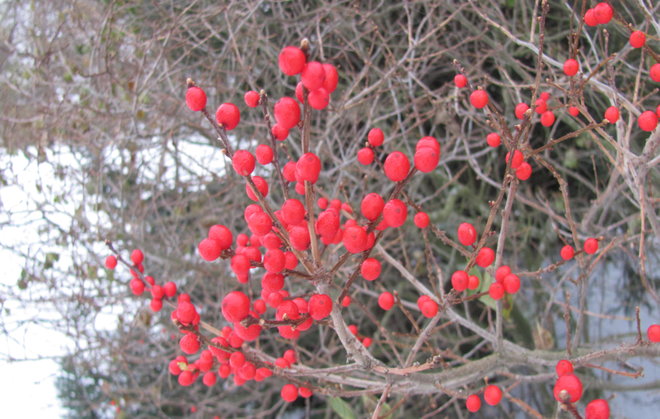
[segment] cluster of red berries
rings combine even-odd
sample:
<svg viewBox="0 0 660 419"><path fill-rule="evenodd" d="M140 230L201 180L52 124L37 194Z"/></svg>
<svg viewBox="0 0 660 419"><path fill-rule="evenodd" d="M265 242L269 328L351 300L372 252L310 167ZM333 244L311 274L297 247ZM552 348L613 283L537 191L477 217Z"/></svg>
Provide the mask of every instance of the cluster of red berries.
<svg viewBox="0 0 660 419"><path fill-rule="evenodd" d="M352 324L348 326L348 330L367 348L368 348L372 345L373 341L372 338L365 336L360 334L356 325Z"/></svg>
<svg viewBox="0 0 660 419"><path fill-rule="evenodd" d="M483 395L484 400L487 404L491 406L495 406L499 404L503 396L502 390L496 385L491 384L485 387ZM466 407L470 412L474 413L480 410L482 403L480 398L478 394L473 394L468 396L466 400Z"/></svg>
<svg viewBox="0 0 660 419"><path fill-rule="evenodd" d="M564 404L575 403L582 397L583 391L583 386L581 381L574 373L574 366L569 360L561 360L557 362L555 369L557 376L553 390L554 397L559 402ZM585 410L585 419L607 419L611 416L608 402L603 399L595 399L588 403Z"/></svg>

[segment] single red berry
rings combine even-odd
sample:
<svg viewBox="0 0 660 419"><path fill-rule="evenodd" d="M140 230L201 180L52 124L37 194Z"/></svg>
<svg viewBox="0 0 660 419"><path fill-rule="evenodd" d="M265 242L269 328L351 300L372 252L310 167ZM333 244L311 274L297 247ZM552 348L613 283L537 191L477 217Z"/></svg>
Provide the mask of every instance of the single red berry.
<svg viewBox="0 0 660 419"><path fill-rule="evenodd" d="M608 122L613 124L617 122L620 116L619 110L616 106L611 106L605 111L604 118L608 120Z"/></svg>
<svg viewBox="0 0 660 419"><path fill-rule="evenodd" d="M606 24L610 22L613 16L614 12L612 8L608 3L604 2L599 2L594 8L594 13L598 24Z"/></svg>
<svg viewBox="0 0 660 419"><path fill-rule="evenodd" d="M288 402L292 402L296 400L298 396L298 388L293 384L287 384L282 387L281 392L281 396L284 401Z"/></svg>
<svg viewBox="0 0 660 419"><path fill-rule="evenodd" d="M139 249L134 249L131 254L130 257L131 261L136 265L140 265L143 261L144 260L144 256L143 252Z"/></svg>
<svg viewBox="0 0 660 419"><path fill-rule="evenodd" d="M306 251L310 244L310 238L309 231L307 225L299 225L291 227L289 231L289 235L292 247L296 250L301 251Z"/></svg>
<svg viewBox="0 0 660 419"><path fill-rule="evenodd" d="M559 377L556 382L553 391L555 399L560 402L569 401L573 403L577 402L581 398L583 389L582 383L578 377L571 373L569 373Z"/></svg>
<svg viewBox="0 0 660 419"><path fill-rule="evenodd" d="M513 156L511 164L511 168L515 170L519 168L520 166L524 161L524 157L523 153L519 150L514 150ZM510 157L510 153L507 153L505 157L505 161L508 163Z"/></svg>
<svg viewBox="0 0 660 419"><path fill-rule="evenodd" d="M649 71L651 79L655 82L660 82L660 63L657 63L652 66L651 67Z"/></svg>
<svg viewBox="0 0 660 419"><path fill-rule="evenodd" d="M457 292L461 292L467 289L469 279L468 278L468 273L462 270L458 270L453 273L451 279L452 286Z"/></svg>
<svg viewBox="0 0 660 419"><path fill-rule="evenodd" d="M281 213L284 220L288 224L293 225L297 225L303 222L305 217L305 209L303 204L297 199L291 198L284 202L281 208Z"/></svg>
<svg viewBox="0 0 660 419"><path fill-rule="evenodd" d="M427 213L421 211L414 215L413 221L418 228L426 228L430 223L430 219Z"/></svg>
<svg viewBox="0 0 660 419"><path fill-rule="evenodd" d="M200 343L198 338L196 334L192 333L187 333L179 340L179 345L182 351L187 354L194 354L198 352L200 348Z"/></svg>
<svg viewBox="0 0 660 419"><path fill-rule="evenodd" d="M307 63L302 71L301 78L303 84L308 90L312 91L318 89L322 87L325 80L325 71L322 64L313 60L312 62Z"/></svg>
<svg viewBox="0 0 660 419"><path fill-rule="evenodd" d="M188 386L192 385L195 379L193 374L191 371L185 370L180 373L178 377L178 383L182 386Z"/></svg>
<svg viewBox="0 0 660 419"><path fill-rule="evenodd" d="M341 303L342 307L348 307L350 306L352 302L352 298L349 296L347 295L343 297Z"/></svg>
<svg viewBox="0 0 660 419"><path fill-rule="evenodd" d="M240 120L240 112L238 107L232 103L222 103L218 108L216 112L216 119L217 123L222 125L227 130L231 130L235 128L238 124Z"/></svg>
<svg viewBox="0 0 660 419"><path fill-rule="evenodd" d="M656 343L660 342L660 324L654 324L650 326L649 326L647 330L647 336L650 342L652 342Z"/></svg>
<svg viewBox="0 0 660 419"><path fill-rule="evenodd" d="M517 293L520 288L521 284L520 278L514 274L510 274L505 276L503 280L502 284L506 293L511 294Z"/></svg>
<svg viewBox="0 0 660 419"><path fill-rule="evenodd" d="M579 113L579 108L578 108L574 106L570 106L568 109L569 114L574 117L576 117L578 116L580 112Z"/></svg>
<svg viewBox="0 0 660 419"><path fill-rule="evenodd" d="M285 256L283 251L279 249L269 249L265 254L263 260L264 267L267 272L278 273L282 272L285 267Z"/></svg>
<svg viewBox="0 0 660 419"><path fill-rule="evenodd" d="M475 228L472 224L468 223L461 223L458 228L457 233L458 238L459 242L465 246L471 246L475 242L477 237L477 233Z"/></svg>
<svg viewBox="0 0 660 419"><path fill-rule="evenodd" d="M198 314L193 304L189 302L185 301L180 301L177 306L176 313L176 317L182 324L186 325L191 324L197 315Z"/></svg>
<svg viewBox="0 0 660 419"><path fill-rule="evenodd" d="M213 261L217 259L221 254L222 250L218 241L208 238L204 238L198 245L198 250L202 258L207 261Z"/></svg>
<svg viewBox="0 0 660 419"><path fill-rule="evenodd" d="M470 97L470 101L473 106L478 109L481 109L488 105L489 100L488 95L484 90L476 90L471 93Z"/></svg>
<svg viewBox="0 0 660 419"><path fill-rule="evenodd" d="M542 100L546 102L549 100L550 100L551 94L548 92L542 92L539 96L539 100Z"/></svg>
<svg viewBox="0 0 660 419"><path fill-rule="evenodd" d="M252 180L255 185L257 190L261 195L264 199L268 194L269 188L267 181L260 176L252 176ZM246 183L245 189L248 197L253 201L258 201L257 195L255 193L252 189L250 183Z"/></svg>
<svg viewBox="0 0 660 419"><path fill-rule="evenodd" d="M470 412L474 413L480 410L481 404L481 400L478 395L474 394L469 396L468 397L466 401L466 407Z"/></svg>
<svg viewBox="0 0 660 419"><path fill-rule="evenodd" d="M216 384L217 378L216 374L213 372L209 371L204 374L203 379L203 384L209 387L210 387Z"/></svg>
<svg viewBox="0 0 660 419"><path fill-rule="evenodd" d="M525 112L529 109L529 105L525 103L521 103L517 104L514 111L516 118L522 120L525 116Z"/></svg>
<svg viewBox="0 0 660 419"><path fill-rule="evenodd" d="M246 176L250 175L253 171L255 167L256 161L254 155L246 150L237 150L234 154L232 159L232 163L233 167L238 174L242 176Z"/></svg>
<svg viewBox="0 0 660 419"><path fill-rule="evenodd" d="M139 296L143 294L145 287L145 285L143 281L137 278L135 278L130 281L129 285L133 294L137 296Z"/></svg>
<svg viewBox="0 0 660 419"><path fill-rule="evenodd" d="M426 173L430 172L436 168L438 164L440 157L440 153L431 147L422 147L415 151L414 158L414 163L416 168L420 171Z"/></svg>
<svg viewBox="0 0 660 419"><path fill-rule="evenodd" d="M405 203L400 200L396 199L392 199L386 203L383 209L383 218L389 227L396 228L401 226L405 223L407 216L407 207Z"/></svg>
<svg viewBox="0 0 660 419"><path fill-rule="evenodd" d="M239 322L246 318L249 315L250 301L249 297L240 291L232 291L223 298L221 306L223 315L228 322L233 323Z"/></svg>
<svg viewBox="0 0 660 419"><path fill-rule="evenodd" d="M434 150L440 155L441 150L440 145L437 139L431 136L425 136L418 140L416 144L416 151L418 151L424 148L430 148Z"/></svg>
<svg viewBox="0 0 660 419"><path fill-rule="evenodd" d="M274 157L274 153L272 148L266 144L261 144L256 147L255 153L257 161L262 165L266 165L272 162Z"/></svg>
<svg viewBox="0 0 660 419"><path fill-rule="evenodd" d="M570 361L566 360L561 360L557 362L556 367L555 366L557 376L560 377L567 374L572 373L574 370L573 364Z"/></svg>
<svg viewBox="0 0 660 419"><path fill-rule="evenodd" d="M394 296L389 292L385 291L380 294L378 298L378 304L380 308L386 311L390 310L393 307L394 303Z"/></svg>
<svg viewBox="0 0 660 419"><path fill-rule="evenodd" d="M532 172L532 168L530 164L526 162L522 162L520 166L517 168L515 173L517 178L522 181L528 180L530 176L531 177Z"/></svg>
<svg viewBox="0 0 660 419"><path fill-rule="evenodd" d="M596 16L595 10L593 8L586 10L584 17L584 21L586 25L591 27L599 25L598 24L598 20Z"/></svg>
<svg viewBox="0 0 660 419"><path fill-rule="evenodd" d="M479 250L475 260L477 265L483 268L490 266L493 262L495 258L495 252L490 247L484 247Z"/></svg>
<svg viewBox="0 0 660 419"><path fill-rule="evenodd" d="M116 256L112 255L110 255L106 257L105 262L105 267L108 269L112 270L116 268L117 264L117 260Z"/></svg>
<svg viewBox="0 0 660 419"><path fill-rule="evenodd" d="M495 272L495 281L499 283L502 283L505 277L511 273L511 268L507 265L503 265L499 267L498 267Z"/></svg>
<svg viewBox="0 0 660 419"><path fill-rule="evenodd" d="M244 100L247 106L251 108L255 108L259 105L260 97L259 93L251 90L252 91L247 91L244 95Z"/></svg>
<svg viewBox="0 0 660 419"><path fill-rule="evenodd" d="M366 250L367 242L367 234L364 228L354 225L345 228L343 234L342 239L344 246L348 252L353 254L362 252Z"/></svg>
<svg viewBox="0 0 660 419"><path fill-rule="evenodd" d="M385 205L383 198L377 193L368 193L363 199L361 203L361 209L362 215L366 218L371 221L376 220L381 214Z"/></svg>
<svg viewBox="0 0 660 419"><path fill-rule="evenodd" d="M467 86L468 81L466 76L462 74L456 74L454 78L454 82L457 88L462 88L466 86Z"/></svg>
<svg viewBox="0 0 660 419"><path fill-rule="evenodd" d="M630 45L634 48L640 48L644 46L646 40L646 36L644 32L637 30L638 31L634 31L630 34L629 41Z"/></svg>
<svg viewBox="0 0 660 419"><path fill-rule="evenodd" d="M391 181L395 182L399 182L405 179L410 169L410 163L407 156L403 153L399 151L394 151L388 155L385 161L384 166L384 170L386 175Z"/></svg>
<svg viewBox="0 0 660 419"><path fill-rule="evenodd" d="M560 252L560 255L563 260L569 260L573 258L574 256L574 251L573 247L569 245L564 245L566 246L563 246Z"/></svg>
<svg viewBox="0 0 660 419"><path fill-rule="evenodd" d="M505 291L504 287L501 283L495 282L493 282L489 287L488 291L489 295L492 299L497 300L501 299L504 295Z"/></svg>
<svg viewBox="0 0 660 419"><path fill-rule="evenodd" d="M574 59L568 59L564 62L563 69L564 73L568 76L575 76L579 70L579 63Z"/></svg>
<svg viewBox="0 0 660 419"><path fill-rule="evenodd" d="M438 304L427 296L421 296L417 303L420 310L425 317L430 318L434 317L438 312ZM423 299L422 297L427 297Z"/></svg>
<svg viewBox="0 0 660 419"><path fill-rule="evenodd" d="M588 403L585 409L585 419L609 419L610 415L610 410L609 405L607 401L603 399L595 399Z"/></svg>
<svg viewBox="0 0 660 419"><path fill-rule="evenodd" d="M555 121L555 116L553 112L551 111L545 111L541 116L541 124L546 127L550 127Z"/></svg>
<svg viewBox="0 0 660 419"><path fill-rule="evenodd" d="M158 299L154 298L150 300L150 308L155 312L159 312L162 308L163 304L162 299Z"/></svg>
<svg viewBox="0 0 660 419"><path fill-rule="evenodd" d="M331 313L333 304L331 299L328 295L324 294L315 294L310 297L309 302L309 313L311 317L315 320L321 320L327 317Z"/></svg>
<svg viewBox="0 0 660 419"><path fill-rule="evenodd" d="M334 65L327 63L323 63L323 67L325 75L325 79L323 83L323 88L330 94L335 91L338 83L338 73L336 68Z"/></svg>
<svg viewBox="0 0 660 419"><path fill-rule="evenodd" d="M641 130L649 132L653 131L657 127L658 121L658 116L652 111L645 111L639 116L637 121L638 125Z"/></svg>
<svg viewBox="0 0 660 419"><path fill-rule="evenodd" d="M484 391L484 399L486 403L492 406L499 404L502 398L502 390L498 386L494 385L488 385Z"/></svg>
<svg viewBox="0 0 660 419"><path fill-rule="evenodd" d="M296 164L296 176L299 181L307 181L311 183L315 183L318 179L321 169L321 162L319 158L313 153L306 153L301 156Z"/></svg>
<svg viewBox="0 0 660 419"><path fill-rule="evenodd" d="M499 134L495 133L491 133L487 135L486 140L487 144L491 147L498 147L501 143L501 139Z"/></svg>
<svg viewBox="0 0 660 419"><path fill-rule="evenodd" d="M593 254L597 252L599 245L598 240L594 238L589 238L584 242L583 249L587 254Z"/></svg>
<svg viewBox="0 0 660 419"><path fill-rule="evenodd" d="M374 160L375 154L372 148L368 147L363 147L358 151L357 155L357 159L360 164L365 165L370 165Z"/></svg>
<svg viewBox="0 0 660 419"><path fill-rule="evenodd" d="M204 91L200 88L196 86L192 86L187 89L186 94L186 103L190 110L195 111L200 111L205 108L207 101L207 97Z"/></svg>
<svg viewBox="0 0 660 419"><path fill-rule="evenodd" d="M537 114L542 114L547 111L547 99L540 98L536 100L535 105L535 109L534 109ZM549 95L548 93L548 97L549 99ZM547 94L547 92L544 92L545 93ZM542 97L543 95L543 93L542 92Z"/></svg>
<svg viewBox="0 0 660 419"><path fill-rule="evenodd" d="M379 128L373 128L369 131L368 136L368 141L371 146L376 147L380 146L383 144L384 140L384 135L383 131Z"/></svg>
<svg viewBox="0 0 660 419"><path fill-rule="evenodd" d="M278 57L278 64L281 71L285 74L291 76L298 74L302 72L306 62L306 57L303 51L299 48L292 46L287 46L282 49Z"/></svg>
<svg viewBox="0 0 660 419"><path fill-rule="evenodd" d="M321 87L321 88L314 90L310 91L307 98L309 105L313 108L317 110L321 110L326 108L329 103L330 96L328 92L325 88Z"/></svg>
<svg viewBox="0 0 660 419"><path fill-rule="evenodd" d="M479 289L480 282L480 278L475 275L470 275L468 278L468 289L471 290L476 290L478 287Z"/></svg>
<svg viewBox="0 0 660 419"><path fill-rule="evenodd" d="M360 270L361 274L366 280L371 281L375 280L380 276L381 270L381 265L380 261L374 258L368 258L363 261Z"/></svg>
<svg viewBox="0 0 660 419"><path fill-rule="evenodd" d="M279 125L284 129L289 130L297 125L300 121L301 114L300 107L294 99L290 97L283 97L275 103L273 110L274 116L277 123Z"/></svg>
<svg viewBox="0 0 660 419"><path fill-rule="evenodd" d="M177 291L177 287L175 283L171 281L169 281L163 285L163 289L166 297L171 298L175 296Z"/></svg>
<svg viewBox="0 0 660 419"><path fill-rule="evenodd" d="M279 124L274 124L271 130L271 132L274 138L279 141L283 141L284 140L288 137L289 133L289 129L285 128L283 125Z"/></svg>
<svg viewBox="0 0 660 419"><path fill-rule="evenodd" d="M151 287L151 294L153 299L159 299L157 300L163 299L165 295L162 286L156 285L155 285Z"/></svg>

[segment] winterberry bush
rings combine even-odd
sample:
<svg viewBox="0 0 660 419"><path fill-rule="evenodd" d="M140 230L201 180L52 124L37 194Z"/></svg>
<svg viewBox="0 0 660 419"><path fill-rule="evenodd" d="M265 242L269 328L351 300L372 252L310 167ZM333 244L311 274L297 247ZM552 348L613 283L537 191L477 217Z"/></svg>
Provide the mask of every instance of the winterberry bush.
<svg viewBox="0 0 660 419"><path fill-rule="evenodd" d="M658 304L656 203L657 187L657 41L653 5L538 1L523 9L493 1L391 6L394 17L358 17L354 24L369 36L353 39L329 28L335 20L318 19L320 37L308 26L275 46L247 48L233 32L228 43L234 58L212 70L243 81L218 87L217 74L201 70L180 76L172 95L187 123L209 138L223 163L206 186L211 210L190 212L195 237L169 253L187 252L185 263L195 274L174 277L159 259L168 242L149 242L132 251L131 239L108 233L105 266L114 276L129 278L124 285L143 307L136 309L168 322L152 367L186 404L161 410L170 415L267 416L303 410L310 416L370 417L543 417L608 418L617 391L611 380L631 386L644 372L636 360L660 356L657 312L639 308ZM622 319L589 302L604 292L614 292L613 303L627 306L626 330L615 335L590 331L591 322ZM139 404L117 384L107 395L129 412ZM630 274L627 283L604 279L620 259ZM447 36L446 50L429 41Z"/></svg>

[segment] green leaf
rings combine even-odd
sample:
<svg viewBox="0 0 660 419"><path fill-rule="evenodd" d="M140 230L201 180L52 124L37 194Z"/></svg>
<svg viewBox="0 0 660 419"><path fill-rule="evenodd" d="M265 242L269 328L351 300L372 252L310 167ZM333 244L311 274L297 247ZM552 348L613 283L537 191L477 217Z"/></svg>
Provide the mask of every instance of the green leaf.
<svg viewBox="0 0 660 419"><path fill-rule="evenodd" d="M329 399L330 406L333 410L340 418L345 419L357 419L349 404L344 401L340 398L336 397L333 397Z"/></svg>

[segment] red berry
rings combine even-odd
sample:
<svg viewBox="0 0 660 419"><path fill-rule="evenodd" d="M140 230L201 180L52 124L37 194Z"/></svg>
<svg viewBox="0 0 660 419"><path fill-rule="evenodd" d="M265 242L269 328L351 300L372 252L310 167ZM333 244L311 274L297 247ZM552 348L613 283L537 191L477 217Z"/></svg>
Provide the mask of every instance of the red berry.
<svg viewBox="0 0 660 419"><path fill-rule="evenodd" d="M247 106L253 108L258 106L259 105L260 97L259 93L255 91L247 91L244 95L244 100Z"/></svg>
<svg viewBox="0 0 660 419"><path fill-rule="evenodd" d="M423 296L419 298L417 303L420 310L425 317L430 318L434 317L438 312L438 304L427 296Z"/></svg>
<svg viewBox="0 0 660 419"><path fill-rule="evenodd" d="M399 182L405 179L410 169L410 163L407 156L403 153L399 151L394 151L388 155L385 161L384 166L384 170L386 175L391 181L395 182Z"/></svg>
<svg viewBox="0 0 660 419"><path fill-rule="evenodd" d="M357 159L359 163L363 165L367 165L371 164L374 160L375 154L372 148L368 147L364 147L359 150L357 154Z"/></svg>
<svg viewBox="0 0 660 419"><path fill-rule="evenodd" d="M386 311L390 310L393 307L394 303L394 297L391 293L386 291L381 293L378 298L378 304L380 308Z"/></svg>
<svg viewBox="0 0 660 419"><path fill-rule="evenodd" d="M315 109L320 110L326 108L329 103L330 96L328 92L325 88L321 87L321 88L314 90L310 91L308 95L308 102L311 107Z"/></svg>
<svg viewBox="0 0 660 419"><path fill-rule="evenodd" d="M630 45L634 48L640 48L644 46L646 40L646 36L644 32L637 30L638 31L634 31L630 34L629 41Z"/></svg>
<svg viewBox="0 0 660 419"><path fill-rule="evenodd" d="M208 238L204 238L198 245L198 250L202 258L207 261L213 261L217 259L221 254L222 250L218 241Z"/></svg>
<svg viewBox="0 0 660 419"><path fill-rule="evenodd" d="M129 285L133 294L137 296L140 296L144 292L145 286L143 281L137 278L135 278L130 281Z"/></svg>
<svg viewBox="0 0 660 419"><path fill-rule="evenodd" d="M587 254L593 254L597 252L599 245L598 240L594 238L589 238L584 242L583 249Z"/></svg>
<svg viewBox="0 0 660 419"><path fill-rule="evenodd" d="M112 255L110 255L106 257L105 262L105 267L108 269L112 270L116 268L117 264L117 260L116 256Z"/></svg>
<svg viewBox="0 0 660 419"><path fill-rule="evenodd" d="M515 113L516 118L522 120L525 116L525 112L529 109L529 105L525 103L520 103L516 105L514 113Z"/></svg>
<svg viewBox="0 0 660 419"><path fill-rule="evenodd" d="M299 181L307 181L311 183L315 183L318 179L321 169L321 162L319 158L313 153L306 153L301 156L296 164L296 176Z"/></svg>
<svg viewBox="0 0 660 419"><path fill-rule="evenodd" d="M430 172L436 168L438 164L440 156L440 153L431 147L422 147L415 151L414 158L414 163L416 168L420 171L426 173Z"/></svg>
<svg viewBox="0 0 660 419"><path fill-rule="evenodd" d="M310 297L309 302L309 313L311 317L315 320L321 320L327 317L331 313L333 304L331 299L328 295L324 294L315 294Z"/></svg>
<svg viewBox="0 0 660 419"><path fill-rule="evenodd" d="M430 148L436 151L439 155L441 150L440 149L440 145L437 139L433 137L429 136L425 136L418 140L416 144L416 151L418 151L424 148Z"/></svg>
<svg viewBox="0 0 660 419"><path fill-rule="evenodd" d="M278 62L280 70L285 74L291 76L298 74L302 72L306 62L306 57L303 51L299 48L292 46L288 46L282 49L278 57Z"/></svg>
<svg viewBox="0 0 660 419"><path fill-rule="evenodd" d="M430 219L427 213L421 211L416 214L415 215L413 220L414 220L415 225L419 228L425 228L429 225L430 221Z"/></svg>
<svg viewBox="0 0 660 419"><path fill-rule="evenodd" d="M569 373L559 377L556 382L553 391L555 399L560 402L564 402L564 393L570 403L575 403L581 398L583 389L582 383L578 377L571 373Z"/></svg>
<svg viewBox="0 0 660 419"><path fill-rule="evenodd" d="M298 199L292 198L285 201L281 208L281 213L284 220L287 224L293 225L297 225L303 222L305 218L305 209L303 205Z"/></svg>
<svg viewBox="0 0 660 419"><path fill-rule="evenodd" d="M263 260L264 268L269 272L275 273L279 273L283 271L285 267L285 256L283 251L279 249L269 249L265 254Z"/></svg>
<svg viewBox="0 0 660 419"><path fill-rule="evenodd" d="M151 294L154 300L155 299L159 299L157 300L163 299L165 295L162 286L157 285L153 285L151 289Z"/></svg>
<svg viewBox="0 0 660 419"><path fill-rule="evenodd" d="M523 153L519 150L514 150L513 156L511 164L511 168L515 170L519 168L520 166L524 161L524 157ZM510 153L507 153L505 157L505 161L508 163L510 157Z"/></svg>
<svg viewBox="0 0 660 419"><path fill-rule="evenodd" d="M650 342L654 342L655 343L660 342L660 324L654 324L650 326L649 326L647 330L647 336Z"/></svg>
<svg viewBox="0 0 660 419"><path fill-rule="evenodd" d="M308 398L312 396L312 390L311 390L308 388L304 387L300 387L299 390L299 395L304 398Z"/></svg>
<svg viewBox="0 0 660 419"><path fill-rule="evenodd" d="M468 223L461 223L458 228L457 233L458 238L459 242L465 246L469 246L475 243L477 237L477 233L475 228L472 224Z"/></svg>
<svg viewBox="0 0 660 419"><path fill-rule="evenodd" d="M612 8L608 3L604 2L599 2L594 8L594 13L598 24L606 24L610 22L613 16L614 12Z"/></svg>
<svg viewBox="0 0 660 419"><path fill-rule="evenodd" d="M542 114L547 111L547 99L540 98L536 100L535 105L535 112L538 114ZM543 92L546 93L548 92ZM549 93L548 96L549 98Z"/></svg>
<svg viewBox="0 0 660 419"><path fill-rule="evenodd" d="M182 371L178 377L178 381L181 386L188 386L192 385L195 379L193 374L191 371L185 370L186 371Z"/></svg>
<svg viewBox="0 0 660 419"><path fill-rule="evenodd" d="M488 104L489 100L488 95L484 90L474 90L470 96L470 101L471 103L475 108L480 109L484 108Z"/></svg>
<svg viewBox="0 0 660 419"><path fill-rule="evenodd" d="M470 275L468 278L468 289L471 290L475 290L479 287L480 283L480 282L479 278L475 275Z"/></svg>
<svg viewBox="0 0 660 419"><path fill-rule="evenodd" d="M481 404L481 400L478 395L473 394L473 395L468 396L468 397L466 401L466 407L470 412L474 413L480 410Z"/></svg>
<svg viewBox="0 0 660 419"><path fill-rule="evenodd" d="M289 133L289 129L285 128L283 125L279 124L274 124L271 130L272 135L274 136L276 140L281 141L285 140L288 137Z"/></svg>
<svg viewBox="0 0 660 419"><path fill-rule="evenodd" d="M150 302L150 309L151 307L152 311L157 312L161 310L162 308L163 303L161 299L152 298Z"/></svg>
<svg viewBox="0 0 660 419"><path fill-rule="evenodd" d="M584 20L585 24L592 27L598 25L598 20L596 16L595 10L592 8L593 9L588 9L585 13Z"/></svg>
<svg viewBox="0 0 660 419"><path fill-rule="evenodd" d="M505 276L503 280L502 284L506 293L513 294L517 293L520 288L521 283L520 279L517 275L513 274L508 274L510 275Z"/></svg>
<svg viewBox="0 0 660 419"><path fill-rule="evenodd" d="M344 230L342 239L344 246L348 252L353 254L362 252L366 250L367 242L367 235L366 230L359 226L355 225L344 228Z"/></svg>
<svg viewBox="0 0 660 419"><path fill-rule="evenodd" d="M325 80L325 71L322 64L313 60L312 62L307 63L302 71L301 78L303 84L308 90L312 91L318 89L322 87Z"/></svg>
<svg viewBox="0 0 660 419"><path fill-rule="evenodd" d="M265 197L268 195L269 187L267 181L260 176L252 176L252 180L261 196ZM257 195L253 191L250 184L247 182L245 187L247 196L253 201L258 201Z"/></svg>
<svg viewBox="0 0 660 419"><path fill-rule="evenodd" d="M298 388L293 384L287 384L282 387L281 392L281 396L284 401L288 402L292 402L296 400L298 396Z"/></svg>
<svg viewBox="0 0 660 419"><path fill-rule="evenodd" d="M192 333L187 333L179 340L179 345L182 351L187 354L194 354L198 352L200 348L200 343L198 338L196 334Z"/></svg>
<svg viewBox="0 0 660 419"><path fill-rule="evenodd" d="M482 247L479 251L476 257L476 264L481 267L485 268L491 265L495 258L495 253L492 248L486 247Z"/></svg>
<svg viewBox="0 0 660 419"><path fill-rule="evenodd" d="M511 273L511 268L507 265L502 265L496 269L495 276L495 281L499 283L502 283L505 277Z"/></svg>
<svg viewBox="0 0 660 419"><path fill-rule="evenodd" d="M498 147L501 143L501 139L499 134L495 133L491 133L487 135L486 140L487 144L492 147Z"/></svg>
<svg viewBox="0 0 660 419"><path fill-rule="evenodd" d="M570 106L568 109L570 115L574 117L576 117L578 116L580 112L579 113L579 108L578 108L574 106Z"/></svg>
<svg viewBox="0 0 660 419"><path fill-rule="evenodd" d="M468 81L466 76L462 74L456 74L454 78L454 82L457 88L462 88L466 86L467 86Z"/></svg>
<svg viewBox="0 0 660 419"><path fill-rule="evenodd" d="M223 125L226 130L231 130L235 128L238 124L240 120L240 112L238 107L232 103L224 103L219 106L216 112L216 119L217 123Z"/></svg>
<svg viewBox="0 0 660 419"><path fill-rule="evenodd" d="M539 95L539 99L537 100L541 100L545 102L546 102L550 99L551 95L549 92L543 92Z"/></svg>
<svg viewBox="0 0 660 419"><path fill-rule="evenodd" d="M639 116L637 121L639 128L645 131L649 132L653 131L657 127L658 121L658 116L652 111L645 111Z"/></svg>
<svg viewBox="0 0 660 419"><path fill-rule="evenodd" d="M196 86L192 86L187 89L186 94L186 103L189 108L193 111L200 111L205 108L207 102L207 98L205 92L200 88Z"/></svg>
<svg viewBox="0 0 660 419"><path fill-rule="evenodd" d="M588 403L585 409L585 419L609 419L610 415L610 410L609 405L607 401L603 399L595 399Z"/></svg>
<svg viewBox="0 0 660 419"><path fill-rule="evenodd" d="M569 245L564 245L566 246L563 246L560 252L560 255L563 260L569 260L573 258L574 256L574 251L573 247Z"/></svg>
<svg viewBox="0 0 660 419"><path fill-rule="evenodd" d="M546 127L550 127L555 121L555 116L553 112L551 111L545 111L541 116L541 124Z"/></svg>
<svg viewBox="0 0 660 419"><path fill-rule="evenodd" d="M300 107L296 101L290 97L283 97L275 103L273 111L275 119L280 126L284 129L289 130L297 125L300 121L301 114Z"/></svg>
<svg viewBox="0 0 660 419"><path fill-rule="evenodd" d="M217 380L217 377L215 373L208 371L203 377L203 384L209 387L214 386Z"/></svg>
<svg viewBox="0 0 660 419"><path fill-rule="evenodd" d="M366 337L362 340L363 345L367 348L370 347L373 342L372 338Z"/></svg>
<svg viewBox="0 0 660 419"><path fill-rule="evenodd" d="M383 144L384 140L384 134L382 130L378 128L373 128L369 131L368 136L368 141L371 146L376 147L380 146Z"/></svg>
<svg viewBox="0 0 660 419"><path fill-rule="evenodd" d="M163 285L163 289L164 293L167 298L171 298L175 296L177 291L177 287L175 283L171 281L169 281Z"/></svg>
<svg viewBox="0 0 660 419"><path fill-rule="evenodd" d="M177 306L176 312L176 317L178 321L185 325L191 324L194 320L197 314L198 314L193 304L189 302L185 301L180 301Z"/></svg>
<svg viewBox="0 0 660 419"><path fill-rule="evenodd" d="M304 251L309 247L310 241L310 237L307 225L293 226L289 231L289 235L292 247L296 250L300 251Z"/></svg>
<svg viewBox="0 0 660 419"><path fill-rule="evenodd" d="M488 292L490 297L495 300L499 300L500 299L504 296L505 290L503 285L497 282L493 282L489 287L489 288Z"/></svg>
<svg viewBox="0 0 660 419"><path fill-rule="evenodd" d="M609 123L616 123L618 120L620 115L618 107L612 106L605 111L604 118L608 120Z"/></svg>
<svg viewBox="0 0 660 419"><path fill-rule="evenodd" d="M656 82L660 82L660 63L657 63L652 66L651 67L649 71L651 79Z"/></svg>
<svg viewBox="0 0 660 419"><path fill-rule="evenodd" d="M248 317L250 305L250 300L248 296L239 291L232 291L223 298L221 306L223 315L228 322L233 323L239 322Z"/></svg>
<svg viewBox="0 0 660 419"><path fill-rule="evenodd" d="M323 87L329 95L336 89L338 82L338 73L336 68L333 64L323 63L323 67L325 74L325 79L323 83Z"/></svg>
<svg viewBox="0 0 660 419"><path fill-rule="evenodd" d="M368 193L363 199L361 203L361 211L364 217L371 221L376 220L381 214L383 210L385 204L383 198L379 194L375 193Z"/></svg>
<svg viewBox="0 0 660 419"><path fill-rule="evenodd" d="M253 171L255 167L256 161L254 155L246 150L237 150L234 154L232 159L232 163L233 167L238 174L242 176L246 176L250 175Z"/></svg>
<svg viewBox="0 0 660 419"><path fill-rule="evenodd" d="M368 258L363 261L360 270L361 274L367 281L372 281L378 278L381 272L381 265L380 261L374 258Z"/></svg>
<svg viewBox="0 0 660 419"><path fill-rule="evenodd" d="M568 59L564 62L563 69L564 73L568 76L575 76L577 73L579 69L579 63L574 59Z"/></svg>
<svg viewBox="0 0 660 419"><path fill-rule="evenodd" d="M274 154L273 150L269 145L265 144L261 144L256 147L255 153L257 161L262 165L267 165L273 161Z"/></svg>
<svg viewBox="0 0 660 419"><path fill-rule="evenodd" d="M462 270L458 270L453 273L451 279L452 286L457 292L461 292L467 289L469 279L468 278L468 273Z"/></svg>
<svg viewBox="0 0 660 419"><path fill-rule="evenodd" d="M405 223L407 216L407 205L400 200L396 199L392 199L386 203L383 209L383 218L389 227L396 228L401 226Z"/></svg>
<svg viewBox="0 0 660 419"><path fill-rule="evenodd" d="M560 377L567 374L572 373L574 370L573 364L570 361L566 360L561 360L557 362L556 367L555 366L557 376Z"/></svg>
<svg viewBox="0 0 660 419"><path fill-rule="evenodd" d="M524 162L517 168L515 173L517 178L522 181L528 180L530 176L531 177L532 172L532 168L530 164L526 162Z"/></svg>
<svg viewBox="0 0 660 419"><path fill-rule="evenodd" d="M144 256L143 252L139 249L134 249L131 254L130 257L131 261L136 265L140 265L143 261L144 260Z"/></svg>
<svg viewBox="0 0 660 419"><path fill-rule="evenodd" d="M344 296L341 302L342 307L348 307L352 303L352 299L350 296L346 295L347 296Z"/></svg>
<svg viewBox="0 0 660 419"><path fill-rule="evenodd" d="M502 390L498 386L494 385L488 385L484 391L484 399L486 403L492 406L499 404L502 398Z"/></svg>

